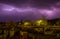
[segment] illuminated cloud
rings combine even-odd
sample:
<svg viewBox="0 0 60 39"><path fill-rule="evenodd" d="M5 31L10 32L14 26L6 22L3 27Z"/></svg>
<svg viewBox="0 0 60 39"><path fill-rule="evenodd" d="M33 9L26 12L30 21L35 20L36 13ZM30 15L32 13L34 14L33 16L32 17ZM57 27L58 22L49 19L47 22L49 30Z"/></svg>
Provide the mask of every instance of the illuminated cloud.
<svg viewBox="0 0 60 39"><path fill-rule="evenodd" d="M12 11L16 8L15 7L8 5L3 5L2 8L3 11Z"/></svg>
<svg viewBox="0 0 60 39"><path fill-rule="evenodd" d="M28 7L26 8L16 8L16 11L19 12L33 12L35 8Z"/></svg>
<svg viewBox="0 0 60 39"><path fill-rule="evenodd" d="M9 11L13 11L15 9L13 8L5 8L2 10Z"/></svg>
<svg viewBox="0 0 60 39"><path fill-rule="evenodd" d="M59 14L60 13L60 8L54 7L54 6L53 7L51 6L51 7L49 7L47 10L46 8L40 8L38 9L39 8L27 7L25 8L23 7L22 9L21 7L12 6L12 5L5 5L5 4L1 4L2 7L1 7L1 10L2 10L3 14L6 14L9 15L9 16L13 14L14 16L19 16L20 17L21 15L23 16L21 18L23 18L24 17L25 20L25 17L27 15L27 17L29 17L27 18L28 19L28 18L32 18L33 17L33 19L39 19L40 17L42 17L42 16L46 16L45 18L48 18L49 19L49 18L54 18L58 16L58 14L60 15L60 14ZM35 15L34 17L33 15ZM49 8L50 8L50 9ZM59 13L58 12L59 12Z"/></svg>
<svg viewBox="0 0 60 39"><path fill-rule="evenodd" d="M40 13L45 14L43 13L48 14L52 14L54 12L52 10L48 10L44 9L46 10L41 10Z"/></svg>

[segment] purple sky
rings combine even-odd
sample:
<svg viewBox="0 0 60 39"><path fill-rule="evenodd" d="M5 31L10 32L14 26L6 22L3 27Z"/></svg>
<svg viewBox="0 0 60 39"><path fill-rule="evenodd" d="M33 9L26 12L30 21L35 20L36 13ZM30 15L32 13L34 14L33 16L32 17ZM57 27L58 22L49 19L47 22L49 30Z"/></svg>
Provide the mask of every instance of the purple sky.
<svg viewBox="0 0 60 39"><path fill-rule="evenodd" d="M36 0L28 0L28 1L26 0L25 1L22 1L22 0L15 0L15 1L14 0L9 0L10 1L6 0L4 1L4 0L2 0L0 1L0 21L4 22L8 20L18 21L22 19L24 20L37 20L42 18L42 16L45 16L46 19L55 19L55 18L60 18L60 1L57 0L50 0L48 1L48 0L40 0L40 1L39 0L36 1ZM8 1L8 2L7 1ZM12 2L13 1L13 2Z"/></svg>

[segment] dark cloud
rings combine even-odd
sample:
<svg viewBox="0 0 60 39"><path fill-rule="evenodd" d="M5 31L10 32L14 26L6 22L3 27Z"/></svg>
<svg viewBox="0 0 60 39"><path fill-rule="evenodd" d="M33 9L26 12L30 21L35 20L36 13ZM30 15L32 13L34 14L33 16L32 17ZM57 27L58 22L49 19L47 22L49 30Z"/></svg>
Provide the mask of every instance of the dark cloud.
<svg viewBox="0 0 60 39"><path fill-rule="evenodd" d="M60 0L0 0L0 3L13 4L17 6L20 6L27 5L25 6L30 5L32 7L49 7L50 5L54 5L56 3L60 1Z"/></svg>

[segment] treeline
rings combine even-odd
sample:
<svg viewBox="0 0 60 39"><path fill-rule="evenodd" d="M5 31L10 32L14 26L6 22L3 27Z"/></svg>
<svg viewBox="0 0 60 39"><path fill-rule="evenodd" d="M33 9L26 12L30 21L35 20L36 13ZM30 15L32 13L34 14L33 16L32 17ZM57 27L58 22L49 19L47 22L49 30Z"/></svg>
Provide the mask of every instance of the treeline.
<svg viewBox="0 0 60 39"><path fill-rule="evenodd" d="M34 26L32 25L36 26L35 25L37 26L44 25L48 26L46 25L53 25L60 26L60 19L56 19L48 20L43 19L34 21L28 20L22 21L22 20L18 22L12 21L10 20L6 22L0 22L0 26L6 26L15 25L13 26L18 25L29 25Z"/></svg>

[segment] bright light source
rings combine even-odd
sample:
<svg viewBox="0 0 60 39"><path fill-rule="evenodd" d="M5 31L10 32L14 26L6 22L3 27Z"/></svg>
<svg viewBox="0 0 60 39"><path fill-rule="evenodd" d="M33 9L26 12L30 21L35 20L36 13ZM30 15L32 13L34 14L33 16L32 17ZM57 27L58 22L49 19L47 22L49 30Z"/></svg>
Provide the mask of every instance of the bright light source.
<svg viewBox="0 0 60 39"><path fill-rule="evenodd" d="M25 22L24 25L29 25L30 23L29 22Z"/></svg>
<svg viewBox="0 0 60 39"><path fill-rule="evenodd" d="M37 22L36 20L36 24L39 25L44 21L42 20L38 20Z"/></svg>
<svg viewBox="0 0 60 39"><path fill-rule="evenodd" d="M47 25L47 21L45 20L40 20L36 21L36 23L37 26L43 25Z"/></svg>
<svg viewBox="0 0 60 39"><path fill-rule="evenodd" d="M39 20L36 22L40 24L42 21L43 20Z"/></svg>

